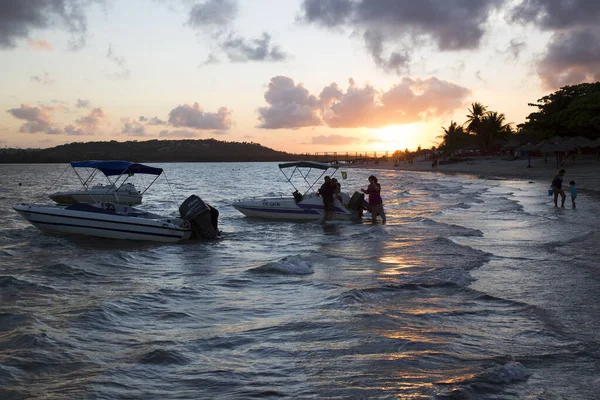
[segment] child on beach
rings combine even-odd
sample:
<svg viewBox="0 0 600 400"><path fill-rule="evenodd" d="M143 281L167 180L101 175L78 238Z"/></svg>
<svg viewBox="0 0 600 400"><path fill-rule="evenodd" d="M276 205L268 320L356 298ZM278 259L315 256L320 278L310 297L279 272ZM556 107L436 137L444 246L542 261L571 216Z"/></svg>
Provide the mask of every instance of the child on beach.
<svg viewBox="0 0 600 400"><path fill-rule="evenodd" d="M575 181L570 181L570 191L572 203L572 208L575 209L576 207L575 200L577 196L577 190Z"/></svg>

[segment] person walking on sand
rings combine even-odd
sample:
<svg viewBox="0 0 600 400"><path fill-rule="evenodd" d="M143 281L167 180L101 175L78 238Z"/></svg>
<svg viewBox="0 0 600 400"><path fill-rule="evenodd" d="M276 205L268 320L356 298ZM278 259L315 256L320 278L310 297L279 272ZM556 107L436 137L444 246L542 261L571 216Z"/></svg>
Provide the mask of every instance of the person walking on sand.
<svg viewBox="0 0 600 400"><path fill-rule="evenodd" d="M563 209L566 197L565 193L562 187L563 178L566 171L562 168L558 173L553 179L552 182L551 187L553 191L554 201L555 208L558 207L558 196L560 193L561 199L561 206Z"/></svg>
<svg viewBox="0 0 600 400"><path fill-rule="evenodd" d="M368 202L371 209L372 223L375 223L378 215L382 216L382 221L385 225L386 221L386 216L383 207L383 202L380 194L381 188L380 184L375 176L371 175L368 179L370 184L367 189L361 189L362 193L369 194Z"/></svg>
<svg viewBox="0 0 600 400"><path fill-rule="evenodd" d="M576 209L576 205L575 201L577 196L577 190L575 181L571 180L573 181L570 181L570 191L572 203L572 209Z"/></svg>

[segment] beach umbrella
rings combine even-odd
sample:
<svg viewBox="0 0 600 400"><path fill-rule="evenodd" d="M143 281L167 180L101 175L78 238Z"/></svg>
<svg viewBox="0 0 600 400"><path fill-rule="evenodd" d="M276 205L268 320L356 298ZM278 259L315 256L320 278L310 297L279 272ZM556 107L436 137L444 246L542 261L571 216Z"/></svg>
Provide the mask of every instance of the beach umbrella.
<svg viewBox="0 0 600 400"><path fill-rule="evenodd" d="M534 151L538 151L539 149L537 145L533 145L532 143L528 143L524 145L523 145L518 148L519 151L524 151L528 153L528 164L527 168L531 168L531 152Z"/></svg>
<svg viewBox="0 0 600 400"><path fill-rule="evenodd" d="M509 141L501 146L501 149L506 150L516 149L520 146L519 145L518 141L514 139L510 139Z"/></svg>
<svg viewBox="0 0 600 400"><path fill-rule="evenodd" d="M568 151L567 146L563 143L547 143L539 145L540 151L544 152L545 153L554 153L555 155L556 160L557 164L557 167L559 167L561 162L561 157L560 153L567 151Z"/></svg>
<svg viewBox="0 0 600 400"><path fill-rule="evenodd" d="M585 146L586 144L590 142L590 140L582 136L572 137L571 139L564 142L569 148L569 150L575 150Z"/></svg>
<svg viewBox="0 0 600 400"><path fill-rule="evenodd" d="M549 139L547 139L548 144L549 143L561 143L565 141L566 139L567 138L563 137L557 135Z"/></svg>
<svg viewBox="0 0 600 400"><path fill-rule="evenodd" d="M575 151L580 151L581 148L591 140L581 136L577 136L566 140L561 144L565 146L566 151L573 151L572 156L573 163L575 163Z"/></svg>
<svg viewBox="0 0 600 400"><path fill-rule="evenodd" d="M584 147L591 148L596 148L597 150L597 159L599 163L600 161L600 138L597 139L593 141L591 141L584 145Z"/></svg>
<svg viewBox="0 0 600 400"><path fill-rule="evenodd" d="M600 147L600 138L597 139L592 141L587 141L589 142L582 146L584 147L589 148L595 148Z"/></svg>

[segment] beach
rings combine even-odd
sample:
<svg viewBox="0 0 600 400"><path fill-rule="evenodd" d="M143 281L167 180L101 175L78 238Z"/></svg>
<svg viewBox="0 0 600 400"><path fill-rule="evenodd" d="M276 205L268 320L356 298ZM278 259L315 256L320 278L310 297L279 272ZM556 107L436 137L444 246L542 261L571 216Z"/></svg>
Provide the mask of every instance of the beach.
<svg viewBox="0 0 600 400"><path fill-rule="evenodd" d="M401 160L396 167L393 161L353 165L352 167L371 169L385 169L411 171L432 172L451 174L469 175L483 179L514 179L541 182L547 182L549 187L552 179L561 168L565 169L564 184L568 188L568 183L572 180L576 181L578 192L595 197L600 197L600 166L595 155L585 155L575 159L569 158L564 160L564 166L557 167L555 158L549 156L546 163L543 157L531 157L531 168L528 168L529 162L527 158L512 158L505 156L482 156L465 158L465 161L447 163L442 160L436 168L432 168L432 160L415 160L411 166Z"/></svg>

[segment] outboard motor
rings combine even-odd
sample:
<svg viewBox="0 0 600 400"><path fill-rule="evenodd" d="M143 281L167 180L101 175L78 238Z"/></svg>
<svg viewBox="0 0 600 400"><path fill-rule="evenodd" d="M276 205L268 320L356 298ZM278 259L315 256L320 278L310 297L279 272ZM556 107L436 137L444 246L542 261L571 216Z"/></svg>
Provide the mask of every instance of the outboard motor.
<svg viewBox="0 0 600 400"><path fill-rule="evenodd" d="M213 239L217 238L220 232L217 230L218 218L218 211L214 208L207 204L199 197L195 195L191 195L180 205L179 210L181 217L191 223L195 238L209 239Z"/></svg>
<svg viewBox="0 0 600 400"><path fill-rule="evenodd" d="M356 191L352 196L348 203L347 208L353 211L355 216L362 219L364 209L365 210L370 210L368 204L365 200L365 194Z"/></svg>
<svg viewBox="0 0 600 400"><path fill-rule="evenodd" d="M347 206L348 209L355 211L359 210L363 205L364 201L364 194L357 191L352 195L352 196Z"/></svg>

